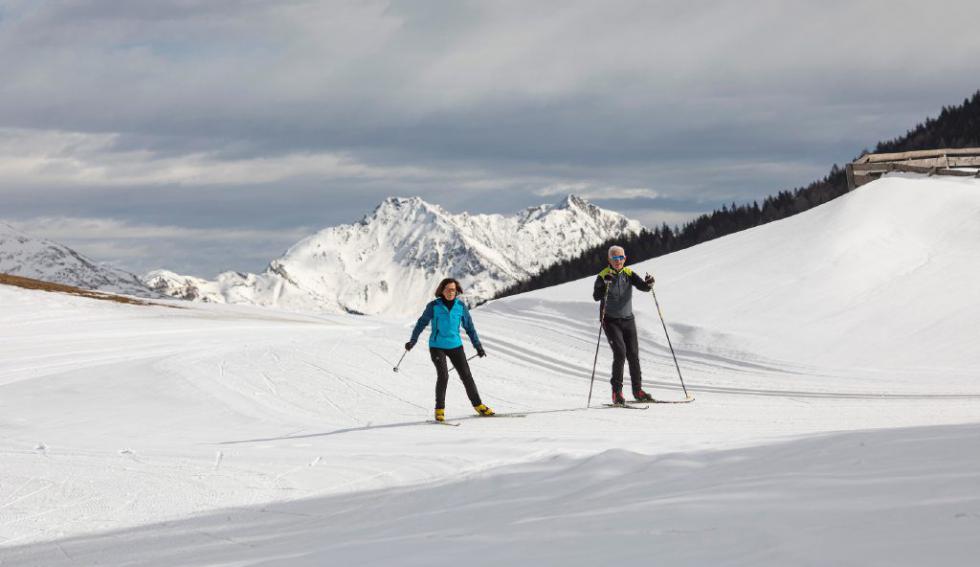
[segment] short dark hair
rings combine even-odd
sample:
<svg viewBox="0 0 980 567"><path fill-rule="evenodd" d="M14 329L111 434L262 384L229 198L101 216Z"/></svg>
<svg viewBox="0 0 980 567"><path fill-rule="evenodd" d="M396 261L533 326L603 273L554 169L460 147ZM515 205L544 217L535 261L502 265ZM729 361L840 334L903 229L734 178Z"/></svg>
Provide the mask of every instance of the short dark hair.
<svg viewBox="0 0 980 567"><path fill-rule="evenodd" d="M462 288L460 284L456 279L452 278L444 278L439 284L436 289L435 293L435 297L443 297L443 292L446 286L450 283L455 284L457 296L464 293Z"/></svg>

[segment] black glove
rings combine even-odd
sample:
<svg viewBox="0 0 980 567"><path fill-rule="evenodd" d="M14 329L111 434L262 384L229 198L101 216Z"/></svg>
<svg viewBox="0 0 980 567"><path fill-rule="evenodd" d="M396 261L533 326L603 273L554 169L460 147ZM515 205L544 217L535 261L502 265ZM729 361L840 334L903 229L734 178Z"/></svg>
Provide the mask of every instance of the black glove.
<svg viewBox="0 0 980 567"><path fill-rule="evenodd" d="M404 346L406 351L410 351L415 345L415 342L413 341L408 341L410 342L406 342Z"/></svg>
<svg viewBox="0 0 980 567"><path fill-rule="evenodd" d="M648 285L653 285L655 281L654 276L649 274L647 274L644 279L644 282Z"/></svg>
<svg viewBox="0 0 980 567"><path fill-rule="evenodd" d="M478 346L476 349L477 353L480 358L486 357L486 353L482 346Z"/></svg>
<svg viewBox="0 0 980 567"><path fill-rule="evenodd" d="M609 284L613 282L615 278L612 274L606 274L603 279L606 283L607 284Z"/></svg>

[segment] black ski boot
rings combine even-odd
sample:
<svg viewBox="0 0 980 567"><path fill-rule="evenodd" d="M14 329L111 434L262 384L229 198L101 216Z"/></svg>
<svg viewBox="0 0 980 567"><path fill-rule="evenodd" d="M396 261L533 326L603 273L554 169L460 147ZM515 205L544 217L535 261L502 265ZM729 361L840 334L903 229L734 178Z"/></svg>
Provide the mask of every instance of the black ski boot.
<svg viewBox="0 0 980 567"><path fill-rule="evenodd" d="M640 402L651 402L654 400L651 395L645 392L642 389L634 391L633 396L635 401Z"/></svg>

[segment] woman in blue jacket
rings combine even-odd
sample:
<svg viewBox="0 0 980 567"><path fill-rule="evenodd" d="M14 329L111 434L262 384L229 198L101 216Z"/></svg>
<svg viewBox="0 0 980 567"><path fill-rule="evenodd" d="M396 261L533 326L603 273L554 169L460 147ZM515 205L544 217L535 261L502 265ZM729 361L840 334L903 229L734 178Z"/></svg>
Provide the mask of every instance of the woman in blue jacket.
<svg viewBox="0 0 980 567"><path fill-rule="evenodd" d="M410 340L405 345L405 350L412 350L425 327L431 325L429 344L430 357L437 371L435 420L444 421L445 396L448 382L447 358L451 361L464 385L470 401L477 413L482 416L493 416L494 411L482 403L467 362L459 329L461 324L480 357L486 356L467 308L457 297L464 293L458 281L452 278L446 278L441 281L435 292L436 299L428 303L415 326Z"/></svg>

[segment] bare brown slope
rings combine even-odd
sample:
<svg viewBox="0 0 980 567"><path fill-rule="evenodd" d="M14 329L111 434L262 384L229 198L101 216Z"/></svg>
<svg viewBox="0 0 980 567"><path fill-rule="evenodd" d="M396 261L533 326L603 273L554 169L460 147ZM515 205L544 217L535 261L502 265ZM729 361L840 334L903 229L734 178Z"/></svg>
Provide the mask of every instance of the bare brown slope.
<svg viewBox="0 0 980 567"><path fill-rule="evenodd" d="M0 284L42 291L64 293L101 300L127 304L148 306L153 305L162 305L154 303L123 296L96 291L83 289L67 285L42 281L34 279L0 273Z"/></svg>

